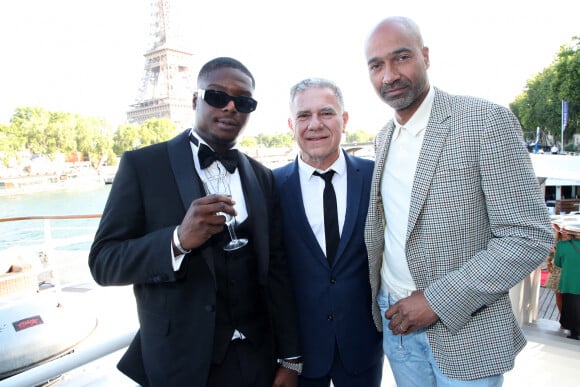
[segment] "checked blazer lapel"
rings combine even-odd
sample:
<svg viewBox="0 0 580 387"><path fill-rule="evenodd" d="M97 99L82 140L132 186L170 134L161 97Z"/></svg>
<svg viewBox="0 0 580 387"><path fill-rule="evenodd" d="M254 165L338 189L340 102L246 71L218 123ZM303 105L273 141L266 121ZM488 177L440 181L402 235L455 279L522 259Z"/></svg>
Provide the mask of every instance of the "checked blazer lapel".
<svg viewBox="0 0 580 387"><path fill-rule="evenodd" d="M376 250L376 254L382 255L384 235L385 219L383 209L381 194L381 183L383 171L391 141L395 127L394 121L390 120L379 133L375 141L375 166L372 179L370 192L369 213L367 214L366 233L369 237L369 243L367 243L367 248L372 251Z"/></svg>
<svg viewBox="0 0 580 387"><path fill-rule="evenodd" d="M449 131L449 126L445 123L450 116L451 106L448 99L444 98L439 91L435 88L435 95L433 105L419 157L415 174L412 190L406 239L408 240L412 231L416 224L417 220L425 201L443 149L447 135Z"/></svg>

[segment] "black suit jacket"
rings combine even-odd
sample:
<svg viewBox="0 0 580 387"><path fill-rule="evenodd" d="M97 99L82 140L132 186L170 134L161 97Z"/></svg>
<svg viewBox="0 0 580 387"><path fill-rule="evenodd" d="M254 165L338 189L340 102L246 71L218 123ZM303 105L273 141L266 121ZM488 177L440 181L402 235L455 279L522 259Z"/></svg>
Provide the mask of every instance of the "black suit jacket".
<svg viewBox="0 0 580 387"><path fill-rule="evenodd" d="M208 244L201 246L187 255L179 271L175 272L172 267L171 239L174 228L180 224L191 201L201 196L203 191L196 173L188 135L188 130L169 141L153 145L139 150L126 152L123 156L101 219L89 257L89 265L94 279L101 285L134 285L140 328L134 340L119 364L119 369L144 386L204 386L209 371L213 342L215 320L216 286L212 249ZM284 251L279 205L271 171L246 155L240 154L240 173L248 210L252 219L250 240L257 256L259 283L266 296L273 335L272 366L277 358L299 355L296 311Z"/></svg>

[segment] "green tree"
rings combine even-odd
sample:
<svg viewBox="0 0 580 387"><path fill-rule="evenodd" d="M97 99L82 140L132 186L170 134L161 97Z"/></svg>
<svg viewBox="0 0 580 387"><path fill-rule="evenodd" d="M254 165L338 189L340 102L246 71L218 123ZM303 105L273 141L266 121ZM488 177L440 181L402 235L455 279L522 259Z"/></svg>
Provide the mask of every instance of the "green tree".
<svg viewBox="0 0 580 387"><path fill-rule="evenodd" d="M42 154L54 159L57 154L69 155L73 152L81 152L85 160L90 160L95 166L104 155L112 154L112 136L110 128L103 119L86 118L77 114L57 112L51 112L45 109L36 107L22 107L16 109L10 125L5 125L0 129L5 139L5 150L9 158L17 157L20 151L28 151L33 154Z"/></svg>
<svg viewBox="0 0 580 387"><path fill-rule="evenodd" d="M256 140L258 144L269 148L284 147L291 147L294 143L291 133L280 133L276 134L260 134L256 136Z"/></svg>
<svg viewBox="0 0 580 387"><path fill-rule="evenodd" d="M116 155L120 155L127 150L132 150L137 149L141 147L140 128L139 124L123 124L118 127L113 137L113 150Z"/></svg>
<svg viewBox="0 0 580 387"><path fill-rule="evenodd" d="M373 133L368 132L364 130L358 130L354 132L347 132L346 137L346 142L349 143L356 143L371 142L375 139L375 134Z"/></svg>
<svg viewBox="0 0 580 387"><path fill-rule="evenodd" d="M113 138L113 150L118 157L124 152L128 150L135 150L153 144L168 140L175 135L176 129L176 125L166 118L159 119L153 118L140 125L136 124L130 124L120 125Z"/></svg>
<svg viewBox="0 0 580 387"><path fill-rule="evenodd" d="M544 132L553 135L555 139L560 139L561 127L561 100L567 100L569 104L569 115L568 126L564 139L569 139L579 130L580 90L580 37L574 37L570 43L561 47L552 64L528 80L525 90L510 104L510 108L518 118L526 131L535 133L535 128L539 126Z"/></svg>
<svg viewBox="0 0 580 387"><path fill-rule="evenodd" d="M48 142L45 134L45 130L48 126L50 121L50 112L43 108L37 107L24 107L20 108L17 108L13 116L12 121L14 132L19 134L23 141L23 148L28 150L32 153L43 154L47 154Z"/></svg>
<svg viewBox="0 0 580 387"><path fill-rule="evenodd" d="M251 136L246 136L242 138L239 143L239 146L247 148L253 148L257 147L258 143L256 137Z"/></svg>
<svg viewBox="0 0 580 387"><path fill-rule="evenodd" d="M80 116L76 124L76 149L82 153L85 159L91 162L93 166L97 166L103 158L108 159L114 154L112 150L113 143L111 130L106 122L102 119L90 118L80 118Z"/></svg>
<svg viewBox="0 0 580 387"><path fill-rule="evenodd" d="M558 59L554 65L555 71L555 76L552 85L552 91L558 101L567 100L569 104L569 110L568 125L565 134L565 139L569 139L576 133L580 132L580 37L574 37L572 41L569 45L562 46L558 55Z"/></svg>

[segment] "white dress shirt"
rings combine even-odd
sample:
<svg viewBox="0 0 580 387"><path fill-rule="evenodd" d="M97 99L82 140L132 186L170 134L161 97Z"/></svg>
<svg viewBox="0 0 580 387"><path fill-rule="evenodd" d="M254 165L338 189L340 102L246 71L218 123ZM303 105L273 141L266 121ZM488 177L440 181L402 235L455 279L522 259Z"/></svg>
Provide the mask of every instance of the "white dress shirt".
<svg viewBox="0 0 580 387"><path fill-rule="evenodd" d="M245 202L239 171L238 167L230 176L230 183L231 197L236 203L234 207L237 213L236 218L236 222L239 223L243 222L248 216L247 208ZM210 166L205 169L201 169L198 153L198 145L197 145L190 141L190 145L192 150L193 158L196 170L199 175L203 183L208 176L218 175L226 170L219 161L214 161ZM172 262L174 270L178 271L185 255L183 254L176 256L173 255L173 248L171 247L173 260ZM193 129L191 131L192 135L196 137L200 144L204 144L211 148L208 144L197 135ZM194 175L190 178L194 179Z"/></svg>
<svg viewBox="0 0 580 387"><path fill-rule="evenodd" d="M319 177L312 174L315 172L324 173L330 170L335 170L332 180L333 187L335 191L337 202L337 210L339 226L339 233L342 234L343 225L346 212L347 194L347 184L346 161L342 149L339 153L339 158L327 169L323 171L315 168L307 164L298 156L300 184L302 199L309 224L323 252L326 256L326 249L324 219L323 196L325 181Z"/></svg>
<svg viewBox="0 0 580 387"><path fill-rule="evenodd" d="M401 126L395 119L395 127L383 171L380 190L386 222L384 238L384 247L383 260L381 268L381 287L396 300L409 296L416 287L408 267L405 250L406 236L408 224L411 195L415 172L420 152L433 103L434 93L433 88L430 88L425 100L405 125Z"/></svg>

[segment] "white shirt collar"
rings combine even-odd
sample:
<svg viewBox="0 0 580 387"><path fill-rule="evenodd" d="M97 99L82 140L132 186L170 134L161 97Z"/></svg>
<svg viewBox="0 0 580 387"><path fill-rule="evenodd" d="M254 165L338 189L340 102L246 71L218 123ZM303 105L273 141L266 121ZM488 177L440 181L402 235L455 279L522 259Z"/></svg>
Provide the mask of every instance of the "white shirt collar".
<svg viewBox="0 0 580 387"><path fill-rule="evenodd" d="M395 126L395 130L393 134L393 138L397 138L400 133L401 127L404 127L408 132L414 136L419 135L427 126L430 115L432 109L434 98L434 89L431 85L430 88L424 100L419 107L406 124L402 126L395 118L394 120Z"/></svg>
<svg viewBox="0 0 580 387"><path fill-rule="evenodd" d="M313 171L319 171L320 173L324 173L330 170L334 170L337 175L344 175L346 172L346 161L342 149L340 149L338 158L330 167L325 170L321 170L313 167L305 162L301 159L300 155L297 156L298 160L298 165L301 172L306 176L312 177Z"/></svg>
<svg viewBox="0 0 580 387"><path fill-rule="evenodd" d="M193 128L191 128L190 131L191 135L197 139L198 141L198 144L194 144L196 143L191 142L193 146L197 153L198 147L199 149L199 144L204 144L210 148L211 150L215 151L212 146L211 146L199 136ZM238 147L236 143L231 149L238 149Z"/></svg>

